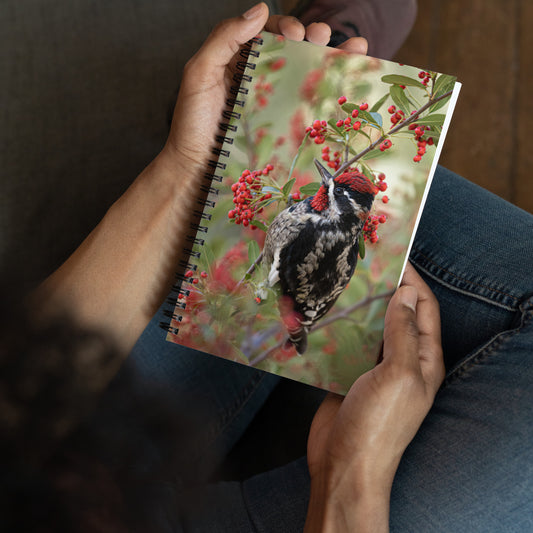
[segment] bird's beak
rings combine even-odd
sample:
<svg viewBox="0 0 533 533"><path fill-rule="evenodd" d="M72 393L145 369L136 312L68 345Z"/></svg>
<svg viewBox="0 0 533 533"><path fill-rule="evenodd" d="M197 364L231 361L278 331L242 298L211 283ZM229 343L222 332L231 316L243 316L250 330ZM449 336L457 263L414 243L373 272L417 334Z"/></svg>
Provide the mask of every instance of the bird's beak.
<svg viewBox="0 0 533 533"><path fill-rule="evenodd" d="M316 167L322 179L322 185L327 189L329 188L329 184L333 176L329 172L315 157L314 162Z"/></svg>

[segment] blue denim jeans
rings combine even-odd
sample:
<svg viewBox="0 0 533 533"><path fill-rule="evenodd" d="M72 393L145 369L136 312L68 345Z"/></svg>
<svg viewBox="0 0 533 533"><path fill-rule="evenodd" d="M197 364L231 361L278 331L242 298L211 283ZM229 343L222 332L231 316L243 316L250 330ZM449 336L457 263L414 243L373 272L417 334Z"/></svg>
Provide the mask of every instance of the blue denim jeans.
<svg viewBox="0 0 533 533"><path fill-rule="evenodd" d="M434 532L533 532L533 217L443 168L438 168L409 258L437 296L441 309L443 344L447 374L432 409L403 458L394 481L391 500L391 531ZM156 383L203 398L206 416L205 432L199 440L198 452L214 458L197 476L207 476L244 431L279 379L261 372L166 343L157 327L161 317L156 316L133 350L131 361L142 375ZM207 487L203 494L208 505L201 511L176 516L174 487L167 486L158 503L167 531L302 531L309 493L309 478L304 457L292 463L242 482L217 483Z"/></svg>

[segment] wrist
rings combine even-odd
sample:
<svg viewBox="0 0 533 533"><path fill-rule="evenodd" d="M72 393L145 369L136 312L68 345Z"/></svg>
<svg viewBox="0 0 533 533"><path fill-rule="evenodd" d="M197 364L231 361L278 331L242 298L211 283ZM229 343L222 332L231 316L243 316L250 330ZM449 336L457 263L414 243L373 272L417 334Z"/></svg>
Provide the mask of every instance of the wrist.
<svg viewBox="0 0 533 533"><path fill-rule="evenodd" d="M388 531L390 496L392 479L369 475L368 469L363 467L359 469L352 467L342 470L325 469L316 473L311 479L311 492L306 524L305 533L322 533L350 531L380 533Z"/></svg>

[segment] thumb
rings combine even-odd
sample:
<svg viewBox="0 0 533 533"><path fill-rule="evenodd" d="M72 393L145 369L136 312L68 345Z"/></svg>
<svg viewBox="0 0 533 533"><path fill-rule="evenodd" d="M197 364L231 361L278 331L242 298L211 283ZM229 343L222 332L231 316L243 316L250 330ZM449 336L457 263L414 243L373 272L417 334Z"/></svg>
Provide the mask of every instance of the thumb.
<svg viewBox="0 0 533 533"><path fill-rule="evenodd" d="M197 74L205 74L206 79L218 79L217 75L222 75L225 68L239 50L240 46L258 34L263 28L268 18L269 12L267 5L263 2L257 4L240 16L222 21L216 26L200 49L188 63L189 70L191 74L187 79L193 78Z"/></svg>
<svg viewBox="0 0 533 533"><path fill-rule="evenodd" d="M417 310L418 292L415 286L404 285L399 288L391 299L388 306L385 318L384 339L384 360L388 357L393 357L396 363L406 367L418 368L419 331L417 321Z"/></svg>

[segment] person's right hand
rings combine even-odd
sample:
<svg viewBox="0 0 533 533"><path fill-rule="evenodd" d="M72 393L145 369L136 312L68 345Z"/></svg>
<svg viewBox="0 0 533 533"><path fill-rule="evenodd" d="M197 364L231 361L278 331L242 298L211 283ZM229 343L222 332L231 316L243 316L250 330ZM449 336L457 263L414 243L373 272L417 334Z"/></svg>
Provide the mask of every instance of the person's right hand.
<svg viewBox="0 0 533 533"><path fill-rule="evenodd" d="M402 284L390 301L385 320L383 361L356 381L344 399L334 394L328 395L315 416L308 441L308 461L311 478L311 498L305 532L324 531L388 531L389 499L393 479L401 457L430 409L437 391L444 377L444 369L440 336L440 320L438 304L432 292L409 263Z"/></svg>

